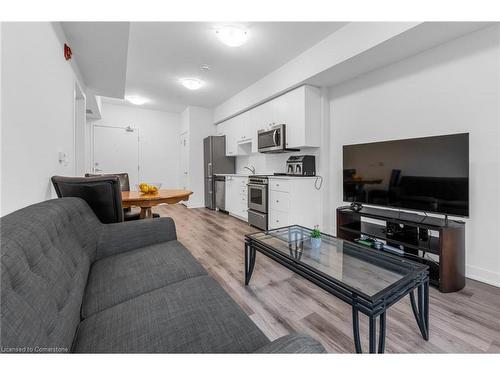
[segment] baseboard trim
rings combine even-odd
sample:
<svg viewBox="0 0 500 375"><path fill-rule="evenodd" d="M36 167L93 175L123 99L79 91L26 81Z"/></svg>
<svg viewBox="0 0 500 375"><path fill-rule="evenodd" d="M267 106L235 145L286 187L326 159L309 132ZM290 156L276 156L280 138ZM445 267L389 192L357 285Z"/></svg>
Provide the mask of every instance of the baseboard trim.
<svg viewBox="0 0 500 375"><path fill-rule="evenodd" d="M466 268L466 277L472 279L489 284L495 286L500 287L500 273L495 272L478 267L467 265Z"/></svg>
<svg viewBox="0 0 500 375"><path fill-rule="evenodd" d="M190 204L187 202L185 203L183 203L186 207L190 209L193 208L203 208L205 207L204 204Z"/></svg>

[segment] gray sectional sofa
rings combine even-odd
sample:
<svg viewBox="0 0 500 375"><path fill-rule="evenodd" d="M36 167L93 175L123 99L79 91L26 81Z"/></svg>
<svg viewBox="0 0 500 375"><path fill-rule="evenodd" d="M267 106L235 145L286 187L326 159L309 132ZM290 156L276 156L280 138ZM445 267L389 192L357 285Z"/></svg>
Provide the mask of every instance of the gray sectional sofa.
<svg viewBox="0 0 500 375"><path fill-rule="evenodd" d="M1 218L1 314L0 343L3 352L18 352L155 353L313 353L324 352L324 348L318 342L307 336L295 334L270 342L267 338L220 286L176 239L175 223L169 218L143 220L114 224L101 224L85 202L77 198L63 198L32 205Z"/></svg>

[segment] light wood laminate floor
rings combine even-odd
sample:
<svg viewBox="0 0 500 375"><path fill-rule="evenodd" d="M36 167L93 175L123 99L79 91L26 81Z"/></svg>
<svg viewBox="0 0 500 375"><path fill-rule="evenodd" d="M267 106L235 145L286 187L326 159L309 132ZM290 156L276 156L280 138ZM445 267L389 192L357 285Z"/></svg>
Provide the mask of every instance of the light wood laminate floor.
<svg viewBox="0 0 500 375"><path fill-rule="evenodd" d="M350 306L282 266L258 253L254 272L249 286L244 286L244 234L258 231L246 223L230 216L203 208L190 210L180 204L158 206L153 210L164 216L171 216L176 222L178 238L233 298L271 340L292 332L306 333L318 339L330 353L353 353L351 310ZM389 309L387 315L386 353L478 353L483 352L500 353L500 289L492 286L468 279L466 287L458 293L443 294L431 286L430 297L430 339L427 343L421 336L412 313L409 298L405 298ZM368 320L361 314L361 333L363 349L367 351L368 331Z"/></svg>

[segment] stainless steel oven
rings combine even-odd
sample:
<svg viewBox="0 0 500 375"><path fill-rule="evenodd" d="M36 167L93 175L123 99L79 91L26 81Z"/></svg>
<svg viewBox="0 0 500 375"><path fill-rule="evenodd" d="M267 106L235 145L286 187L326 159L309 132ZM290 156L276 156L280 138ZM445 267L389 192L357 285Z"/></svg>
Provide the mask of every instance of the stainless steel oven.
<svg viewBox="0 0 500 375"><path fill-rule="evenodd" d="M249 224L264 230L268 229L267 225L268 205L268 178L265 176L250 176L248 184L248 216Z"/></svg>

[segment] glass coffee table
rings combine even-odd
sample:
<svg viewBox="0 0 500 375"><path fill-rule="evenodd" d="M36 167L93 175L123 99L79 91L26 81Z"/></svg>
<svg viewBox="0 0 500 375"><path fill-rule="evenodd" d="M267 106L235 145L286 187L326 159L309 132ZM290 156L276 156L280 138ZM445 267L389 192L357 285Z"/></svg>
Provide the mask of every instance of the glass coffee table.
<svg viewBox="0 0 500 375"><path fill-rule="evenodd" d="M385 348L386 314L387 309L405 296L409 295L413 312L419 329L424 339L429 340L429 287L428 266L393 255L324 234L322 233L320 247L313 247L311 240L311 229L295 225L253 234L245 235L245 285L249 284L255 264L256 252L259 252L307 279L352 306L353 336L356 353L362 353L359 328L359 311L369 317L369 353L383 353ZM377 319L379 320L378 351L377 347Z"/></svg>

